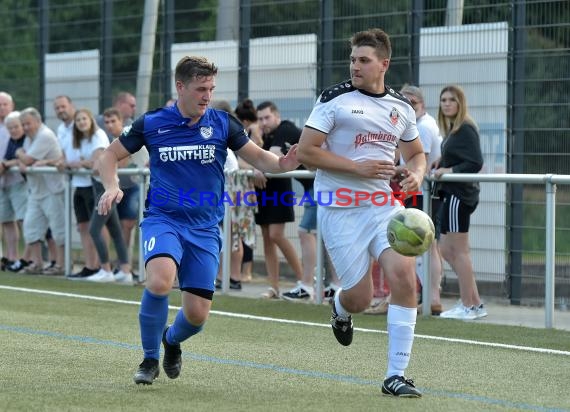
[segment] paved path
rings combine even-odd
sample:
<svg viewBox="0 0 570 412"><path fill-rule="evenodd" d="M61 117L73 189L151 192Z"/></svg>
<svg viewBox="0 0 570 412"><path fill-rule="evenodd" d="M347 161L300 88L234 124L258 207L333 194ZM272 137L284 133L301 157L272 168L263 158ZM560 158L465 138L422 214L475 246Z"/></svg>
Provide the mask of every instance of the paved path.
<svg viewBox="0 0 570 412"><path fill-rule="evenodd" d="M494 324L521 326L537 328L544 328L545 324L545 312L543 307L514 306L509 304L506 300L503 302L497 300L485 302L489 315L485 318L476 321L480 322ZM265 281L262 277L254 277L251 283L244 283L241 291L230 290L228 294L232 296L238 296L250 298L261 298L261 294L267 290L267 285ZM554 328L564 330L570 331L570 310L567 311L555 310L553 317ZM281 281L281 293L285 292L295 286L291 281ZM455 305L456 299L450 299L446 298L441 300L445 309L451 308ZM290 304L297 304L293 302Z"/></svg>

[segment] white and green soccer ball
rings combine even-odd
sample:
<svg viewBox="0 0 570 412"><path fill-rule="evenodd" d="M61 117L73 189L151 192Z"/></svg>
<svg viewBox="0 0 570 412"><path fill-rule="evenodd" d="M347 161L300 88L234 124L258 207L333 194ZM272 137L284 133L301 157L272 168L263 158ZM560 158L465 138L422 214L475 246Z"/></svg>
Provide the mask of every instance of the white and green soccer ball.
<svg viewBox="0 0 570 412"><path fill-rule="evenodd" d="M435 237L435 230L434 225L430 217L424 212L420 210L411 208L407 208L400 211L393 216L390 221L387 228L387 236L391 247L397 252L406 256L417 256L422 254L428 250Z"/></svg>

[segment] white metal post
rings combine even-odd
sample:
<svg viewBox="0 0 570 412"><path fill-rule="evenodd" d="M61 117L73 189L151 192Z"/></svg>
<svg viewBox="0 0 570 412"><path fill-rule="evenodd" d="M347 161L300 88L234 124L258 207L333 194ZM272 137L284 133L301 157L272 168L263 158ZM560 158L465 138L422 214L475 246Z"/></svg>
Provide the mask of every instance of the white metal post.
<svg viewBox="0 0 570 412"><path fill-rule="evenodd" d="M546 223L545 227L546 235L545 255L546 259L545 266L545 328L553 328L554 318L555 284L555 217L556 195L556 184L551 183L552 175L547 175L546 190Z"/></svg>
<svg viewBox="0 0 570 412"><path fill-rule="evenodd" d="M431 257L430 248L422 255L422 316L431 316L431 274L430 269ZM428 180L424 179L422 186L423 186L423 203L422 207L424 212L431 216L431 195L430 184Z"/></svg>

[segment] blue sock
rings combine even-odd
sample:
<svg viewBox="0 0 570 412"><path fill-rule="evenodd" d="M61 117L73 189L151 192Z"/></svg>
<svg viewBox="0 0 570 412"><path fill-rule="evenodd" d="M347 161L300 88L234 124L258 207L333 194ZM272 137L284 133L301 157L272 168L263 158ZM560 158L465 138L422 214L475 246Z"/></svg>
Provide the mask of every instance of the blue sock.
<svg viewBox="0 0 570 412"><path fill-rule="evenodd" d="M196 326L189 323L183 313L183 309L180 309L177 314L174 322L169 328L166 335L166 339L169 344L174 344L182 342L201 331L203 329L203 325Z"/></svg>
<svg viewBox="0 0 570 412"><path fill-rule="evenodd" d="M160 359L160 347L163 333L168 317L168 295L155 295L145 289L142 296L139 314L139 319L141 338L144 354L144 358Z"/></svg>

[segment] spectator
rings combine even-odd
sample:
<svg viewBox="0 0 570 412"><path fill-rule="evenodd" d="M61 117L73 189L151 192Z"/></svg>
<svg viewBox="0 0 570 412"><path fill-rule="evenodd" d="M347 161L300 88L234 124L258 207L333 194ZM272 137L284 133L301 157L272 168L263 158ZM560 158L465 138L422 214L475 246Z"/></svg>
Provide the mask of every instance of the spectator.
<svg viewBox="0 0 570 412"><path fill-rule="evenodd" d="M114 97L112 107L116 108L121 115L123 122L123 126L128 126L133 123L136 110L136 100L135 96L128 92L123 91L120 92ZM101 114L96 117L96 122L98 127L103 130L107 130L105 128L104 116ZM109 141L110 143L113 139L113 136L107 133Z"/></svg>
<svg viewBox="0 0 570 412"><path fill-rule="evenodd" d="M56 129L56 134L61 144L62 148L72 142L73 138L73 121L76 110L70 97L65 95L59 95L54 100L53 105L56 116L61 122Z"/></svg>
<svg viewBox="0 0 570 412"><path fill-rule="evenodd" d="M132 275L127 252L116 209L114 205L110 214L103 216L91 212L88 229L96 249L100 265L100 269L95 273L83 279L94 282L111 282L132 283ZM94 117L88 109L81 109L76 112L74 120L73 139L73 147L80 150L81 158L80 167L95 169L98 158L109 143L105 132L97 127ZM107 245L102 235L102 230L105 225L109 231L115 247L120 263L120 270L114 275L112 271ZM97 176L93 176L91 180L92 184L93 198L96 202L104 191L102 184Z"/></svg>
<svg viewBox="0 0 570 412"><path fill-rule="evenodd" d="M279 259L276 248L280 249L295 274L298 281L302 280L303 273L301 263L292 244L285 235L285 222L294 222L295 218L292 204L293 198L291 178L267 178L256 169L255 174L257 192L258 212L255 217L256 224L261 226L264 248L264 254L267 273L270 288L262 296L269 299L275 299L280 297L279 290ZM257 106L257 112L260 124L263 130L263 149L268 150L279 156L287 153L290 147L298 141L301 131L291 122L287 120L281 120L280 114L275 104L270 101L266 101ZM291 193L288 200L287 193Z"/></svg>
<svg viewBox="0 0 570 412"><path fill-rule="evenodd" d="M439 148L442 140L436 120L430 114L426 112L423 92L419 87L411 85L407 85L400 91L411 103L416 115L416 120L417 126L424 151L428 167L432 164L429 162L435 160L434 156L441 152ZM442 275L442 264L437 241L434 241L430 248L430 274L431 284L429 285L431 293L431 314L435 316L439 316L443 310L440 297L440 286ZM416 197L415 206L413 203L413 197L405 198L405 206L423 209L423 196L425 195L422 189L422 194ZM431 215L435 222L438 211L438 201L432 201ZM417 265L416 266L418 278L421 279L422 271L421 267L422 255L416 258ZM435 153L431 153L435 148ZM426 194L430 197L430 192Z"/></svg>
<svg viewBox="0 0 570 412"><path fill-rule="evenodd" d="M314 190L314 178L297 178L303 187L304 194L298 197L304 208L303 216L298 228L298 233L301 249L301 259L303 275L302 280L298 282L294 288L287 292L283 293L283 298L287 300L310 300L314 295L314 289L313 287L317 257L317 241L316 237L317 221L317 203L318 199L315 195Z"/></svg>
<svg viewBox="0 0 570 412"><path fill-rule="evenodd" d="M475 211L479 201L479 184L470 182L437 182L436 189L440 196L442 203L440 210L440 249L442 257L448 262L456 274L458 279L461 301L456 307L442 313L440 317L468 320L478 319L488 315L479 295L470 254L469 236L470 216ZM438 114L438 123L444 137L441 150L441 158L435 165L433 175L436 179L448 173L478 173L483 165L483 161L478 130L475 122L468 112L465 94L459 86L449 85L443 88L440 94L440 102Z"/></svg>
<svg viewBox="0 0 570 412"><path fill-rule="evenodd" d="M23 230L25 242L30 248L31 259L33 263L24 269L28 273L42 273L50 275L63 275L64 249L65 236L64 229L65 225L64 218L64 176L60 174L43 174L31 173L27 175L28 195L26 213L24 219ZM22 148L17 149L15 154L22 172L26 171L28 166L55 166L61 161L62 153L58 140L53 131L43 124L41 115L36 108L26 108L20 114L20 118L26 137ZM52 235L56 245L56 264L44 270L41 246L41 242L44 238L48 228L51 228Z"/></svg>
<svg viewBox="0 0 570 412"><path fill-rule="evenodd" d="M428 166L432 149L442 142L437 123L434 118L426 112L423 93L419 87L411 85L405 85L400 92L404 96L408 99L415 111L417 127L424 152L425 153ZM442 307L440 297L440 287L442 267L441 264L441 258L436 242L433 242L430 249L431 257L430 261L431 281L430 289L431 293L431 314L438 317L442 311ZM386 315L390 301L390 295L385 298L376 302L364 312L365 314ZM412 208L423 209L423 190L422 194L406 198L404 202L405 207ZM419 281L421 282L422 268L422 255L416 258L416 273ZM400 165L405 165L405 162L398 152ZM432 217L434 220L436 215L432 205ZM419 300L421 303L421 294Z"/></svg>
<svg viewBox="0 0 570 412"><path fill-rule="evenodd" d="M418 86L406 85L400 92L407 97L416 113L416 123L424 151L426 155L428 167L441 156L441 143L442 139L437 122L426 110L423 92ZM430 272L431 314L434 316L439 316L443 310L440 293L441 288L442 266L441 256L436 240L430 245ZM423 197L427 194L422 191L422 195L416 196L416 206L412 205L411 198L406 198L405 207L415 207L419 209L423 209ZM439 199L431 199L431 217L436 223L439 206ZM418 256L416 259L416 272L421 280L422 271L421 267L422 257ZM427 196L432 196L428 192Z"/></svg>
<svg viewBox="0 0 570 412"><path fill-rule="evenodd" d="M16 150L22 147L24 142L25 134L19 117L21 113L13 111L4 118L4 123L8 130L10 137L4 157L0 164L0 219L6 243L6 254L5 269L16 272L28 266L29 250L27 247L22 259L18 251L18 246L20 242L20 227L26 212L27 197L26 183L22 174L18 172L12 172L8 169L19 164L15 156Z"/></svg>
<svg viewBox="0 0 570 412"><path fill-rule="evenodd" d="M237 105L235 110L235 114L244 126L245 130L247 131L248 135L253 142L260 146L263 146L263 133L259 125L258 120L257 111L254 106L253 101L249 99L245 99Z"/></svg>
<svg viewBox="0 0 570 412"><path fill-rule="evenodd" d="M410 379L404 377L412 349L417 312L414 259L400 255L389 247L386 228L391 216L403 207L389 202L382 206L350 202L348 207L341 206L335 193L340 188L349 188L354 192L374 193L379 192L390 193L389 182L397 171L402 177L400 184L404 192L418 191L427 166L415 123L415 114L411 106L385 83L385 75L390 65L391 47L389 36L379 28L353 34L351 41L350 68L351 80L333 86L322 92L305 125L298 147L299 160L308 167L318 168L314 185L318 192L332 192L330 206L319 207L319 219L324 242L342 284L335 295L332 306L331 326L336 340L344 346L350 345L353 338L352 314L361 312L369 306L373 293L369 268L371 256L379 262L389 282L392 295L387 317L388 337L388 361L386 377L382 386L382 393L398 397L421 397L421 393ZM397 169L394 164L396 143L399 147L407 163L405 168Z"/></svg>
<svg viewBox="0 0 570 412"><path fill-rule="evenodd" d="M248 196L247 203L237 197L254 190L253 184L249 185L249 178L244 174L238 172L242 166L251 167L242 159L238 159L232 150L228 148L228 155L224 167L224 172L226 184L226 188L230 202L226 203L226 207L230 207L231 225L230 223L231 231L230 241L231 245L230 272L230 288L236 290L241 290L242 286L241 272L243 255L243 245L248 245L251 249L255 244L255 228L254 213L257 207L247 205L255 203L255 200ZM232 109L228 102L224 100L212 101L210 107L224 111L235 117ZM215 284L217 289L221 289L222 264L220 266Z"/></svg>
<svg viewBox="0 0 570 412"><path fill-rule="evenodd" d="M239 121L226 113L208 108L215 86L216 66L205 58L186 56L178 62L175 72L175 82L178 98L176 105L148 112L135 121L130 129L106 149L101 158L99 171L106 190L99 201L98 212L105 216L122 197L116 176L117 162L147 145L150 155L151 180L148 203L141 229L143 239L147 278L141 302L139 317L144 358L134 376L135 384L152 384L159 374L159 359L161 340L164 347L163 369L169 378L174 379L180 375L182 363L181 343L200 332L210 312L218 268L221 243L219 226L224 210L219 204L224 190L223 166L226 159L227 148L234 150L249 163L267 172L278 173L294 169L299 166L295 158L296 146L283 158L264 150L250 142ZM168 297L177 276L182 296L182 306L171 325L165 328L168 320ZM206 192L212 194L211 203L204 204L200 197Z"/></svg>
<svg viewBox="0 0 570 412"><path fill-rule="evenodd" d="M64 158L58 165L59 170L68 169L74 170L85 169L92 169L90 147L94 133L94 124L89 122L89 112L85 109L76 111L68 98L60 97L54 101L54 109L62 122L57 129L62 146ZM73 198L73 205L77 226L84 255L84 266L80 271L70 275L69 279L82 279L96 274L99 270L99 260L92 237L89 232L89 223L93 215L95 203L91 176L87 175L73 174L71 184L74 189ZM79 119L80 123L75 123L75 118ZM67 134L71 129L71 135ZM83 140L87 141L83 145Z"/></svg>
<svg viewBox="0 0 570 412"><path fill-rule="evenodd" d="M140 204L140 199L141 181L139 176L119 175L119 185L124 194L123 200L116 206L124 240L129 254L129 263L132 259L132 232L138 221ZM119 137L123 130L124 126L121 114L117 108L109 108L104 111L103 115L107 134L112 136L113 140ZM135 163L135 156L130 156L124 159L119 165L120 168L130 168L145 167L148 162L148 153L145 148L140 154L142 164Z"/></svg>
<svg viewBox="0 0 570 412"><path fill-rule="evenodd" d="M257 112L253 103L250 99L245 99L237 105L234 113L244 126L245 129L250 139L259 146L263 147L262 132L258 123ZM253 274L253 249L247 243L242 242L243 251L242 268L241 272L242 278L242 282L248 282L252 280ZM247 186L248 191L254 189L254 180L253 176L248 176L243 179L243 183ZM244 169L252 169L249 165L240 163L240 167ZM252 233L255 234L255 229ZM237 159L241 161L242 163L242 159Z"/></svg>
<svg viewBox="0 0 570 412"><path fill-rule="evenodd" d="M0 159L4 158L10 138L10 133L9 133L5 123L5 119L8 114L14 110L14 103L11 95L2 91L0 93ZM2 255L0 269L4 270L14 262L8 257ZM3 239L0 239L0 242L3 241L6 247L9 248L8 241L5 230L0 232L3 236ZM0 250L3 250L1 246Z"/></svg>
<svg viewBox="0 0 570 412"><path fill-rule="evenodd" d="M113 103L113 107L117 108L121 114L123 121L123 126L128 126L132 124L134 120L136 112L136 100L135 96L128 92L120 92L115 96Z"/></svg>

